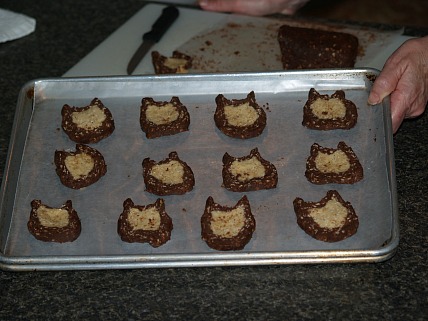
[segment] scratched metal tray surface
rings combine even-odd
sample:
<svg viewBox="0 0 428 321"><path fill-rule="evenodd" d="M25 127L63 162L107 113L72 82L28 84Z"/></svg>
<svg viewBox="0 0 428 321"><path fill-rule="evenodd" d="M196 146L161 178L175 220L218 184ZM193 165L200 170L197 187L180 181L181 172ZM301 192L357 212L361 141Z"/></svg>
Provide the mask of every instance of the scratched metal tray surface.
<svg viewBox="0 0 428 321"><path fill-rule="evenodd" d="M397 201L392 134L388 99L378 106L368 106L366 102L371 85L379 71L371 69L336 70L254 73L202 74L186 75L39 79L26 84L19 95L7 162L3 177L0 203L0 268L8 270L52 270L141 268L313 263L376 262L390 258L395 252L399 239ZM174 227L170 241L156 249L147 244L122 242L117 232L117 223L125 199L130 198L139 206L154 203L158 197L145 191L142 173L142 160L147 157L159 161L167 157L172 150L194 170L196 184L194 190L184 195L165 196L166 210L172 219ZM96 183L80 190L72 190L62 185L56 174L53 159L55 150L74 149L75 145L61 129L61 109L64 104L86 106L94 97L98 97L112 112L117 127L111 136L92 146L104 155L108 169L107 174ZM345 200L351 202L359 218L360 225L356 234L343 241L332 243L318 241L308 235L297 225L292 203L297 196L309 201L318 201L331 189L337 190ZM212 196L216 202L226 206L233 206L244 194L248 196L256 222L256 229L252 239L242 251L219 252L209 248L201 238L200 220L208 196ZM336 148L338 141L344 141L354 149L364 168L364 180L352 185L313 185L304 178L305 162L313 143ZM214 125L215 97L220 93L231 99L242 99L251 91L255 92L257 101L267 112L267 126L261 136L245 141L224 136ZM323 94L331 94L340 88L357 105L359 116L357 125L352 130L314 131L301 126L302 109L311 87ZM278 169L279 182L276 189L241 193L228 192L221 185L222 156L226 152L235 157L246 156L254 147ZM59 207L67 200L71 200L81 220L83 231L75 242L59 244L38 241L28 232L27 225L33 198L53 207ZM141 130L139 122L140 104L143 96L163 101L177 95L189 111L191 119L190 131L176 135L148 140Z"/></svg>

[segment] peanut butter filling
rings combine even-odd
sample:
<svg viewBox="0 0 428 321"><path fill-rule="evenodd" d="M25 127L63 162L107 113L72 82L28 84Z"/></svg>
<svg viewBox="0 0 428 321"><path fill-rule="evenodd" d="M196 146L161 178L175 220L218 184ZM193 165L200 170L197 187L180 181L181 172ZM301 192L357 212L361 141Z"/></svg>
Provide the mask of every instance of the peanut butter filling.
<svg viewBox="0 0 428 321"><path fill-rule="evenodd" d="M41 224L42 225L46 227L54 227L61 228L67 226L69 223L69 215L68 211L64 209L50 208L47 207L42 205L37 210L37 215L39 220Z"/></svg>
<svg viewBox="0 0 428 321"><path fill-rule="evenodd" d="M173 104L169 103L167 104L162 106L150 105L147 107L146 114L147 120L155 124L156 125L162 125L170 123L178 119L179 115L179 113L177 109Z"/></svg>
<svg viewBox="0 0 428 321"><path fill-rule="evenodd" d="M265 168L257 157L253 157L247 160L237 160L233 162L230 167L230 171L232 175L236 177L240 182L245 182L250 180L254 178L260 178L265 176Z"/></svg>
<svg viewBox="0 0 428 321"><path fill-rule="evenodd" d="M187 73L187 69L185 67L187 60L182 58L167 58L165 61L164 65L169 68L172 69L176 69L177 71L177 73Z"/></svg>
<svg viewBox="0 0 428 321"><path fill-rule="evenodd" d="M151 170L150 175L154 177L158 180L166 184L173 185L178 184L182 184L184 180L184 169L181 163L175 160L173 160L167 163L154 165Z"/></svg>
<svg viewBox="0 0 428 321"><path fill-rule="evenodd" d="M315 162L316 168L323 173L341 173L345 172L349 169L351 165L348 157L345 152L341 150L337 150L330 154L319 152L316 157Z"/></svg>
<svg viewBox="0 0 428 321"><path fill-rule="evenodd" d="M161 220L160 213L155 207L151 207L143 210L136 208L131 208L128 217L128 221L133 229L134 230L150 230L148 231L158 230L160 226Z"/></svg>
<svg viewBox="0 0 428 321"><path fill-rule="evenodd" d="M212 211L211 229L214 234L221 237L227 238L231 238L237 235L244 226L245 224L245 208L241 206L236 208L229 211Z"/></svg>
<svg viewBox="0 0 428 321"><path fill-rule="evenodd" d="M344 225L347 215L347 208L340 203L336 198L332 198L332 199L328 201L324 207L318 208L314 208L310 210L309 214L314 220L321 228L327 228L329 229L338 228Z"/></svg>
<svg viewBox="0 0 428 321"><path fill-rule="evenodd" d="M325 99L317 98L310 106L312 112L317 118L322 119L331 119L344 118L346 114L346 107L343 102L337 98Z"/></svg>
<svg viewBox="0 0 428 321"><path fill-rule="evenodd" d="M102 126L102 124L106 118L106 116L104 112L99 106L95 105L91 105L88 109L71 113L72 121L79 127L88 130L92 130Z"/></svg>
<svg viewBox="0 0 428 321"><path fill-rule="evenodd" d="M78 153L80 154L72 155L68 155L65 159L65 165L68 170L74 179L78 179L86 176L91 172L95 165L95 163L92 157L91 156L84 153Z"/></svg>
<svg viewBox="0 0 428 321"><path fill-rule="evenodd" d="M251 106L247 102L240 105L235 106L231 105L226 105L224 108L224 112L228 123L233 126L240 127L245 127L251 125L255 123L259 116L256 109Z"/></svg>

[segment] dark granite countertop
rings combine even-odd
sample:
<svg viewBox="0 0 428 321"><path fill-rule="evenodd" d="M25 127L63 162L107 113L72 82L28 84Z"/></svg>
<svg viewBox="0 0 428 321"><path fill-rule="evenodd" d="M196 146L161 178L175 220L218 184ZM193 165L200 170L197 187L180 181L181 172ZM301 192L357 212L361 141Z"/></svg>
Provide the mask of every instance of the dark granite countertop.
<svg viewBox="0 0 428 321"><path fill-rule="evenodd" d="M195 268L180 268L92 271L25 272L0 272L0 320L140 320L306 320L318 319L355 320L422 320L427 318L428 290L427 260L428 164L428 116L426 112L421 118L405 122L394 139L400 220L400 244L394 258L381 263L335 264ZM39 78L61 76L143 6L145 2L136 0L120 1L99 1L68 0L60 1L0 0L0 7L29 15L37 19L37 30L29 36L0 45L0 179L3 175L16 103L20 88L28 81ZM418 35L426 34L426 30L416 30L409 28L408 32Z"/></svg>

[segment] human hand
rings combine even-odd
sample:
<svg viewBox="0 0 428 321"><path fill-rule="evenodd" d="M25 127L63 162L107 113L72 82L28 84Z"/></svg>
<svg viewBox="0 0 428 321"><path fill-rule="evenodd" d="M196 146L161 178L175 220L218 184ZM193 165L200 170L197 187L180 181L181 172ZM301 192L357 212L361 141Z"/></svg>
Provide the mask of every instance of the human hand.
<svg viewBox="0 0 428 321"><path fill-rule="evenodd" d="M260 16L277 13L292 15L309 0L197 0L202 9L211 11L232 12L256 16Z"/></svg>
<svg viewBox="0 0 428 321"><path fill-rule="evenodd" d="M391 113L393 132L396 133L404 118L412 118L421 115L424 111L428 101L428 36L421 38L408 40L391 55L387 60L381 72L374 83L368 98L368 103L372 105L380 103L384 98L390 94Z"/></svg>

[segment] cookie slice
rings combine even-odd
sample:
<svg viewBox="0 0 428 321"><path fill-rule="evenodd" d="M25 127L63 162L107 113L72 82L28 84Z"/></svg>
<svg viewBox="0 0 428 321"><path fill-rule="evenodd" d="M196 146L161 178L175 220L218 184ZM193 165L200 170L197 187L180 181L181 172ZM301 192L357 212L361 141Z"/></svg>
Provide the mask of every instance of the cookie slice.
<svg viewBox="0 0 428 321"><path fill-rule="evenodd" d="M201 236L208 246L216 250L223 251L238 250L242 250L251 239L255 230L256 224L250 205L248 198L244 195L233 208L216 204L211 196L207 199L204 213L201 218L201 225L202 229Z"/></svg>
<svg viewBox="0 0 428 321"><path fill-rule="evenodd" d="M330 190L322 200L318 202L306 202L300 198L296 198L293 202L294 209L297 219L298 225L309 235L318 240L326 242L337 242L345 239L355 234L359 225L359 219L351 203L344 200L336 190Z"/></svg>
<svg viewBox="0 0 428 321"><path fill-rule="evenodd" d="M331 148L323 147L316 143L311 146L310 156L307 158L305 176L310 182L316 184L327 184L331 183L344 184L353 184L363 179L363 168L358 158L351 147L347 146L345 142L342 141L337 144L337 149Z"/></svg>
<svg viewBox="0 0 428 321"><path fill-rule="evenodd" d="M83 144L76 144L76 151L61 151L59 150L55 151L54 160L56 167L56 172L59 177L62 184L73 189L81 189L97 182L100 178L106 174L107 168L103 155L96 149Z"/></svg>
<svg viewBox="0 0 428 321"><path fill-rule="evenodd" d="M69 138L75 142L85 144L96 143L112 134L115 128L114 120L110 111L98 98L94 98L88 106L80 107L72 107L66 104L63 107L61 112L62 116L62 128Z"/></svg>
<svg viewBox="0 0 428 321"><path fill-rule="evenodd" d="M302 125L310 129L323 130L343 129L348 130L354 127L357 123L358 115L356 106L352 101L345 99L345 94L343 90L338 90L330 96L328 95L321 95L313 88L311 88L308 95L308 99L303 108L303 118Z"/></svg>
<svg viewBox="0 0 428 321"><path fill-rule="evenodd" d="M254 148L249 155L243 157L237 158L231 156L227 153L225 153L222 160L223 164L222 176L223 178L223 187L231 191L238 192L254 191L264 189L271 189L277 187L278 177L276 167L268 161L262 158L257 148Z"/></svg>
<svg viewBox="0 0 428 321"><path fill-rule="evenodd" d="M195 184L195 181L193 171L187 163L179 159L177 152L174 151L169 154L169 157L161 161L157 162L149 158L145 158L142 163L143 169L143 176L146 187L146 191L156 195L164 196L165 195L179 195L184 194L192 190Z"/></svg>
<svg viewBox="0 0 428 321"><path fill-rule="evenodd" d="M234 99L230 100L225 98L221 93L215 99L217 107L214 116L215 123L219 130L228 136L236 138L245 139L256 137L260 135L266 126L266 112L257 104L254 91L251 91L245 99Z"/></svg>
<svg viewBox="0 0 428 321"><path fill-rule="evenodd" d="M168 57L162 55L157 51L152 51L151 55L152 57L152 62L156 74L179 74L188 73L188 71L192 66L192 58L185 54L178 51L173 51L172 56Z"/></svg>
<svg viewBox="0 0 428 321"><path fill-rule="evenodd" d="M54 242L58 243L71 242L75 241L81 235L81 223L76 211L72 206L72 201L68 200L59 208L55 208L45 205L39 200L33 200L31 203L31 211L27 227L30 233L38 240L46 242Z"/></svg>
<svg viewBox="0 0 428 321"><path fill-rule="evenodd" d="M118 226L117 230L119 235L123 241L130 243L138 242L139 243L148 243L153 247L158 247L170 240L173 227L172 219L168 215L165 210L165 202L162 198L157 199L155 203L144 206L140 205L135 205L133 201L129 198L123 202L123 211L120 215L118 221Z"/></svg>
<svg viewBox="0 0 428 321"><path fill-rule="evenodd" d="M149 139L177 134L181 132L188 131L190 123L190 116L186 107L180 101L178 97L172 97L170 102L164 101L154 101L153 98L146 97L142 99L142 104L140 108L140 122L141 128Z"/></svg>
<svg viewBox="0 0 428 321"><path fill-rule="evenodd" d="M357 37L351 34L340 32L321 30L319 29L296 27L284 25L278 29L278 40L281 52L281 58L284 69L296 69L353 68L357 57L359 42Z"/></svg>

